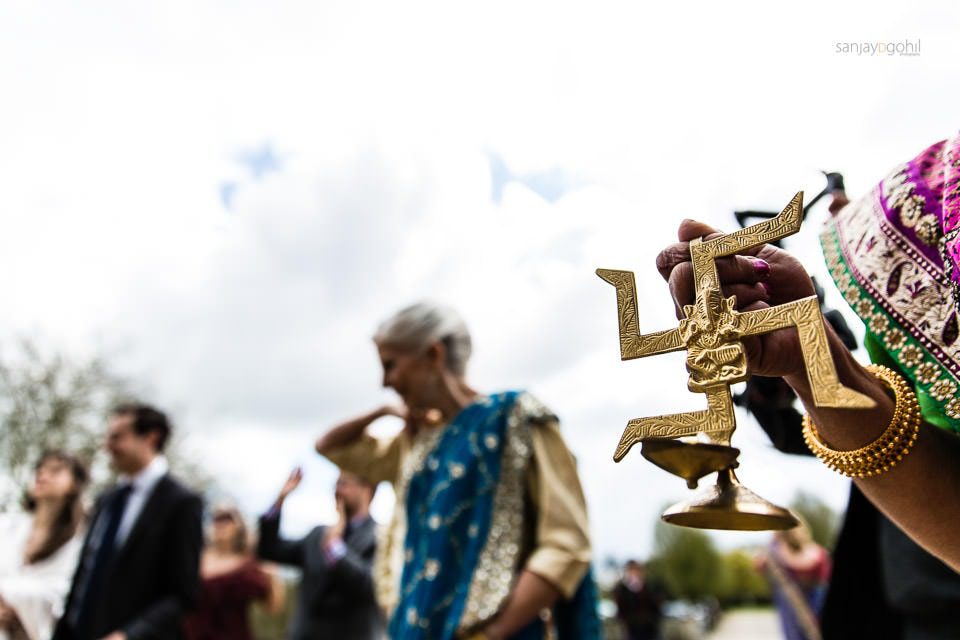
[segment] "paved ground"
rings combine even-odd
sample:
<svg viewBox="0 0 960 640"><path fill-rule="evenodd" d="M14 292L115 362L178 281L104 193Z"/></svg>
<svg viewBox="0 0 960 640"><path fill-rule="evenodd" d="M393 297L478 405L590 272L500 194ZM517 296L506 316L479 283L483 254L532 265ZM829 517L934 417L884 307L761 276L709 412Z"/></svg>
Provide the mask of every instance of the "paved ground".
<svg viewBox="0 0 960 640"><path fill-rule="evenodd" d="M772 610L752 609L748 610L734 611L724 615L716 630L708 636L708 640L778 640L782 637L776 612Z"/></svg>

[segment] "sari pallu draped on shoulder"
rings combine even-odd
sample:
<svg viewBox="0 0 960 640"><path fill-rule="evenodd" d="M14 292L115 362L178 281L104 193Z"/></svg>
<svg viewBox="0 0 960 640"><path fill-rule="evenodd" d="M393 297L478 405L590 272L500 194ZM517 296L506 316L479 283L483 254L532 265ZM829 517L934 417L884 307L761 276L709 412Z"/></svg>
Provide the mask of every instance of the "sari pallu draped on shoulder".
<svg viewBox="0 0 960 640"><path fill-rule="evenodd" d="M894 168L870 193L842 209L826 226L821 238L827 264L840 292L866 326L865 345L874 362L893 367L912 381L926 421L939 427L960 434L960 318L957 311L960 298L960 135L928 147L913 159Z"/></svg>
<svg viewBox="0 0 960 640"><path fill-rule="evenodd" d="M389 637L394 640L450 640L494 617L508 597L524 560L525 474L532 458L531 423L554 417L528 393L506 392L486 397L464 408L443 431L437 443L410 478L406 496L407 521L400 595L389 625ZM573 599L557 604L554 617L560 639L588 640L601 637L596 608L596 591L592 577L588 572ZM513 638L531 640L545 637L543 624L538 619Z"/></svg>

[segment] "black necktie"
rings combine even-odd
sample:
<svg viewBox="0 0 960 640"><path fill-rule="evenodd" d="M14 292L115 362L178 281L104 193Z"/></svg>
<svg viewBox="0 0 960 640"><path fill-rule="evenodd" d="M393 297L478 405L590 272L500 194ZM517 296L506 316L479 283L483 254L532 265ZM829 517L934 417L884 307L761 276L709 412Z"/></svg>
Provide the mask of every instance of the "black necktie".
<svg viewBox="0 0 960 640"><path fill-rule="evenodd" d="M95 631L92 627L99 602L97 597L102 595L103 583L115 552L116 537L132 488L130 484L118 489L105 507L97 525L100 531L92 559L85 574L85 578L69 617L77 640L87 640Z"/></svg>

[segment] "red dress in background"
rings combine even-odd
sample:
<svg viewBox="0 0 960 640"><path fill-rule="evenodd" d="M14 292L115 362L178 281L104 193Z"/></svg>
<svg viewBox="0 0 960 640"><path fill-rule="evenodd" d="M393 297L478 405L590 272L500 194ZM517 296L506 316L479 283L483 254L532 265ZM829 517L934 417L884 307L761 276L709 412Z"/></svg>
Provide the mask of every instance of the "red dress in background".
<svg viewBox="0 0 960 640"><path fill-rule="evenodd" d="M201 580L201 592L196 608L186 619L184 625L184 633L186 640L253 640L249 622L249 607L254 601L267 599L270 588L270 580L254 561L249 561L231 571Z"/></svg>

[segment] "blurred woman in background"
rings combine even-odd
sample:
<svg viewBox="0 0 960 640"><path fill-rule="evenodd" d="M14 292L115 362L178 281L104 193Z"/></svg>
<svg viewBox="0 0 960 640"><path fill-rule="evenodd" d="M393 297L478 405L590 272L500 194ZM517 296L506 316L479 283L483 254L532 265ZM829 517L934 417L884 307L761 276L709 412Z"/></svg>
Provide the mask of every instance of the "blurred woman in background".
<svg viewBox="0 0 960 640"><path fill-rule="evenodd" d="M268 614L277 614L283 609L285 598L283 583L275 573L259 565L253 557L251 543L247 528L239 511L231 506L221 505L214 509L208 536L209 542L201 557L201 592L196 609L186 620L184 630L186 640L252 640L253 636L250 626L250 606L256 602L261 603Z"/></svg>
<svg viewBox="0 0 960 640"><path fill-rule="evenodd" d="M779 613L785 640L819 640L821 636L818 619L823 602L830 574L831 564L829 553L812 539L809 528L802 522L793 529L775 532L770 546L762 564L770 580L776 605Z"/></svg>
<svg viewBox="0 0 960 640"><path fill-rule="evenodd" d="M375 482L391 481L398 497L393 517L378 550L374 570L379 602L390 613L389 636L394 640L449 640L472 635L486 640L558 638L584 640L600 637L595 585L589 570L591 555L586 506L574 460L561 435L556 415L525 391L480 394L466 382L465 371L472 349L471 337L460 315L447 307L422 302L400 311L381 325L374 338L383 368L383 385L397 391L405 406L375 410L335 427L317 441L317 450L343 469ZM406 429L394 438L377 439L366 432L369 424L389 414L406 419ZM557 635L550 637L542 616L550 610Z"/></svg>
<svg viewBox="0 0 960 640"><path fill-rule="evenodd" d="M27 492L24 503L26 513L0 515L0 633L0 640L48 640L56 621L62 613L63 604L76 566L82 544L81 527L83 520L82 494L88 480L87 468L77 458L61 451L48 451L42 455L36 465L33 484Z"/></svg>

